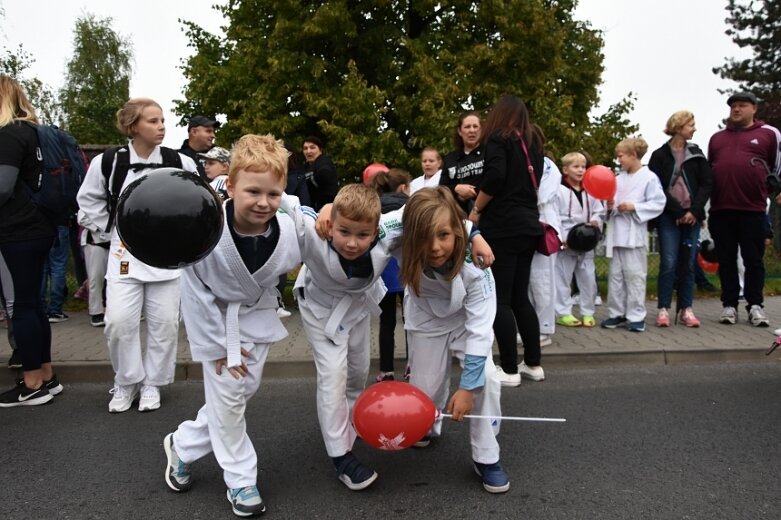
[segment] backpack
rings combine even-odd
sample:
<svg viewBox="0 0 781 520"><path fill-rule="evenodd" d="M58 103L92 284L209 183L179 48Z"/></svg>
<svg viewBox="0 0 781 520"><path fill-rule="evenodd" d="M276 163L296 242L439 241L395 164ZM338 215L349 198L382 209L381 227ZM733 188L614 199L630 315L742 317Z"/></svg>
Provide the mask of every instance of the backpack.
<svg viewBox="0 0 781 520"><path fill-rule="evenodd" d="M161 146L162 164L144 163L129 164L129 150L127 145L119 147L109 148L102 154L101 169L106 184L109 214L109 218L106 230L107 234L112 228L120 194L130 168L135 171L165 167L182 169L182 162L178 151L173 149ZM112 180L112 165L114 174ZM116 156L116 165L113 164Z"/></svg>
<svg viewBox="0 0 781 520"><path fill-rule="evenodd" d="M36 186L31 188L31 199L41 212L55 225L65 225L78 209L77 194L87 172L87 158L73 137L55 125L40 125L32 125L36 130L38 141L36 152L41 167Z"/></svg>

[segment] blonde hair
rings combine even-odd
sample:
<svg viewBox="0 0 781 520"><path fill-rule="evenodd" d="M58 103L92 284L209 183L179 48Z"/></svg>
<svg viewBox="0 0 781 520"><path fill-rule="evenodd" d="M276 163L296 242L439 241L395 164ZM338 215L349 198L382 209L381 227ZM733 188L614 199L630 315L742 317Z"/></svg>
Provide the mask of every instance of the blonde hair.
<svg viewBox="0 0 781 520"><path fill-rule="evenodd" d="M28 121L39 125L39 121L34 110L23 89L17 80L5 74L0 74L0 127L3 127L15 121Z"/></svg>
<svg viewBox="0 0 781 520"><path fill-rule="evenodd" d="M664 131L664 133L670 136L674 136L687 124L694 119L694 114L689 111L681 110L683 111L678 111L672 114L667 121Z"/></svg>
<svg viewBox="0 0 781 520"><path fill-rule="evenodd" d="M436 231L436 226L443 218L447 219L455 236L455 243L451 259L452 265L444 275L447 280L451 280L457 276L462 267L466 252L467 238L463 220L467 217L448 188L441 186L426 188L417 191L407 202L402 219L404 232L402 238L402 263L400 267L400 276L403 283L419 294L421 277L425 268L429 266L430 244Z"/></svg>
<svg viewBox="0 0 781 520"><path fill-rule="evenodd" d="M583 153L577 152L571 152L564 155L561 159L562 167L566 167L569 166L577 160L580 159L587 163L587 159Z"/></svg>
<svg viewBox="0 0 781 520"><path fill-rule="evenodd" d="M345 218L359 222L369 222L374 224L378 224L381 213L381 203L377 191L363 184L356 183L349 184L340 189L333 202L333 206L332 210L333 214L332 220L334 220L337 214Z"/></svg>
<svg viewBox="0 0 781 520"><path fill-rule="evenodd" d="M441 155L438 150L432 147L425 147L421 152L421 160L422 158L424 153L428 152L432 152L435 154L441 168L443 161Z"/></svg>
<svg viewBox="0 0 781 520"><path fill-rule="evenodd" d="M277 181L282 181L286 186L288 167L288 161L290 154L282 140L278 140L271 134L262 135L248 134L243 136L234 144L230 154L230 160L229 179L232 184L236 183L238 172L242 170L259 173L270 171Z"/></svg>
<svg viewBox="0 0 781 520"><path fill-rule="evenodd" d="M396 192L401 185L409 185L411 182L411 176L408 171L398 168L392 168L387 171L381 171L374 175L369 183L369 187L376 190L378 194L393 192Z"/></svg>
<svg viewBox="0 0 781 520"><path fill-rule="evenodd" d="M141 116L144 109L151 106L159 108L162 112L162 107L155 101L150 98L138 97L140 98L132 98L125 103L123 107L116 112L116 128L124 135L131 138L135 136L135 125Z"/></svg>
<svg viewBox="0 0 781 520"><path fill-rule="evenodd" d="M628 152L634 154L640 160L646 153L648 149L648 145L646 141L640 137L631 137L623 140L618 143L615 148L615 152Z"/></svg>

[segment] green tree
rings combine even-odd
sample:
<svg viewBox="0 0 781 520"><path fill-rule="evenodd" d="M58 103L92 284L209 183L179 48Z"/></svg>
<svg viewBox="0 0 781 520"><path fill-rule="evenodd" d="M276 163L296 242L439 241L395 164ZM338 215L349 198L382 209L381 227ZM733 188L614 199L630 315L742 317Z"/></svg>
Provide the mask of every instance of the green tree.
<svg viewBox="0 0 781 520"><path fill-rule="evenodd" d="M779 56L781 56L781 0L753 0L745 1L729 0L727 7L728 16L726 20L730 27L725 31L739 47L751 49L753 55L749 58L738 60L729 58L724 66L714 68L713 72L723 78L735 81L740 85L739 89L753 92L762 102L759 107L757 117L776 127L781 129L781 67L779 67Z"/></svg>
<svg viewBox="0 0 781 520"><path fill-rule="evenodd" d="M27 72L35 60L20 46L14 51L4 47L0 59L0 72L8 75L16 79L25 91L41 122L51 124L59 122L61 114L56 94L52 89L37 78L27 76Z"/></svg>
<svg viewBox="0 0 781 520"><path fill-rule="evenodd" d="M63 125L80 143L103 144L122 143L126 140L115 127L115 113L128 99L133 52L130 41L112 30L112 18L99 18L89 14L77 19L74 31L74 53L67 65L66 77L60 95L64 116Z"/></svg>
<svg viewBox="0 0 781 520"><path fill-rule="evenodd" d="M611 162L615 140L637 130L625 118L633 103L630 97L612 106L607 113L591 119L590 110L599 102L597 89L603 72L602 37L586 23L572 19L577 0L456 0L376 1L342 0L294 2L290 0L229 0L226 5L216 7L227 19L224 36L217 36L190 22L184 22L194 55L185 61L183 69L188 82L174 111L184 118L194 113L225 114L228 123L220 129L219 141L227 145L245 132L270 132L298 146L307 134L321 135L343 178L354 179L367 163L377 160L418 171L418 152L426 145L448 152L453 128L459 113L466 109L484 110L503 93L514 93L527 101L533 118L546 132L549 150L556 156L572 150L587 148L597 162Z"/></svg>

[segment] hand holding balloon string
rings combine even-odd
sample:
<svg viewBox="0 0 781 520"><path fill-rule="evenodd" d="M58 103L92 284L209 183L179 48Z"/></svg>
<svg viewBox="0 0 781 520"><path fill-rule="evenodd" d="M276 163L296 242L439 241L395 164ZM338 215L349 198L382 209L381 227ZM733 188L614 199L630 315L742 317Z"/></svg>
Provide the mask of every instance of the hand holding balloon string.
<svg viewBox="0 0 781 520"><path fill-rule="evenodd" d="M446 409L454 421L462 421L472 410L474 398L472 391L459 388L452 396L447 405Z"/></svg>

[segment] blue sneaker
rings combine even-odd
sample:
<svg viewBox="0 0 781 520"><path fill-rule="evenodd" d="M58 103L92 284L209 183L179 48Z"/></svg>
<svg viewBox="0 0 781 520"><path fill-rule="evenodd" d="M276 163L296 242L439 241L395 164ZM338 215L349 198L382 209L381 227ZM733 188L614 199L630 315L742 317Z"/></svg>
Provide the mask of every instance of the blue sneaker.
<svg viewBox="0 0 781 520"><path fill-rule="evenodd" d="M243 517L247 517L261 514L265 512L265 506L256 485L241 488L227 489L227 499L231 504L233 513L237 516Z"/></svg>
<svg viewBox="0 0 781 520"><path fill-rule="evenodd" d="M628 322L626 326L627 330L640 333L645 331L645 322L643 321L638 321L634 322Z"/></svg>
<svg viewBox="0 0 781 520"><path fill-rule="evenodd" d="M620 317L615 317L604 320L600 324L601 328L614 329L627 323L629 321L623 316L618 316Z"/></svg>
<svg viewBox="0 0 781 520"><path fill-rule="evenodd" d="M346 485L350 489L355 491L364 489L373 483L377 479L378 474L358 460L351 452L347 452L344 456L332 458L337 474L338 479Z"/></svg>
<svg viewBox="0 0 781 520"><path fill-rule="evenodd" d="M192 486L192 480L191 465L183 463L179 458L176 452L173 442L173 433L169 433L164 439L163 444L167 459L165 475L165 480L167 484L172 490L177 492L186 491Z"/></svg>
<svg viewBox="0 0 781 520"><path fill-rule="evenodd" d="M477 462L473 462L476 473L481 477L484 489L491 493L503 493L508 491L510 487L509 477L502 468L499 461L492 464L482 464Z"/></svg>

